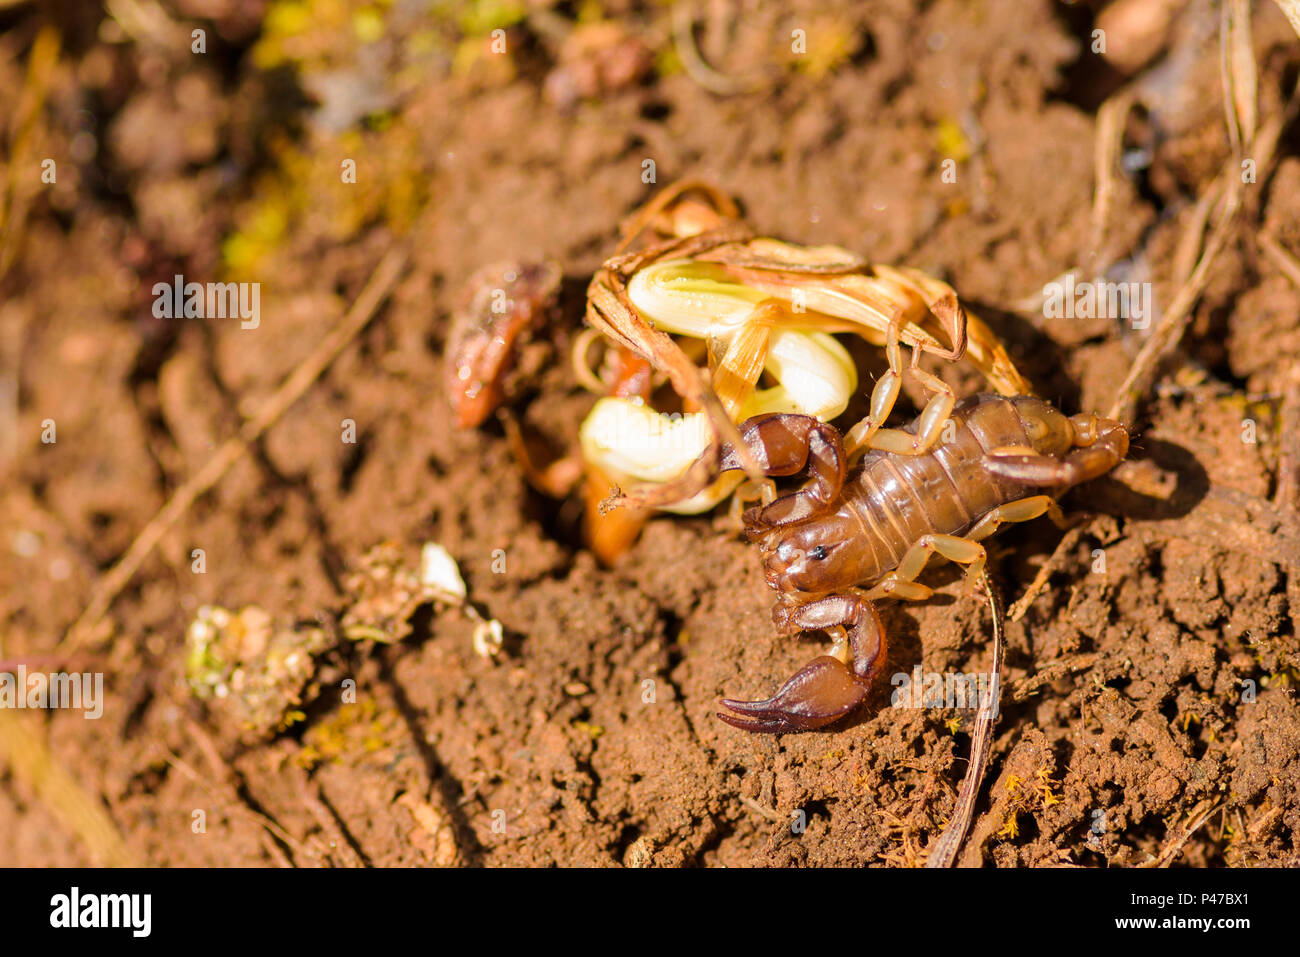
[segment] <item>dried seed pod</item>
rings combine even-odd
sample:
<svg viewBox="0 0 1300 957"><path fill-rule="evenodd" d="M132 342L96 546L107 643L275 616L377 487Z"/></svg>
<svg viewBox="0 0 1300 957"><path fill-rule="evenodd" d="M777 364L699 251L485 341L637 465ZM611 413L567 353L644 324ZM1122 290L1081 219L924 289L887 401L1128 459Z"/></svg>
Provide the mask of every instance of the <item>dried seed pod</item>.
<svg viewBox="0 0 1300 957"><path fill-rule="evenodd" d="M562 272L553 262L496 264L479 270L469 279L460 307L454 313L447 343L447 388L458 428L472 428L484 421L503 401L506 376L513 366L518 347L539 325L559 288Z"/></svg>

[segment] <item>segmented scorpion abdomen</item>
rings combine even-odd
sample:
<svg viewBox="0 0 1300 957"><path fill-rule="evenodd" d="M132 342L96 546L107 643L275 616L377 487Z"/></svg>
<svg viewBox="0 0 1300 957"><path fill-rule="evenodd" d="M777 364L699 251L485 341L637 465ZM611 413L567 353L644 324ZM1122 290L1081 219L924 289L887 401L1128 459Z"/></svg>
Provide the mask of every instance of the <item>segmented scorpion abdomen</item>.
<svg viewBox="0 0 1300 957"><path fill-rule="evenodd" d="M1032 448L1043 445L1044 433L1036 444L1018 410L1018 403L1026 401L1045 407L1039 400L982 394L965 398L955 405L951 417L955 429L947 429L945 440L925 454L908 457L870 450L845 482L840 509L856 516L862 525L860 580L870 582L895 567L909 547L928 533L962 535L992 509L1031 494L1026 485L991 473L983 463L988 452L1009 447ZM1070 421L1058 413L1060 423L1068 430ZM906 430L914 431L914 422Z"/></svg>

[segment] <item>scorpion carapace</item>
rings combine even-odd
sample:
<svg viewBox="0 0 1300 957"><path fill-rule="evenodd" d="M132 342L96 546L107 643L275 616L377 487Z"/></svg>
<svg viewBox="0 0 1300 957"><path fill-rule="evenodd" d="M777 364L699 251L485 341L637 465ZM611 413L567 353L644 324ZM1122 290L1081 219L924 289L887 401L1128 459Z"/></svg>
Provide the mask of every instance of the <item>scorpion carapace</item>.
<svg viewBox="0 0 1300 957"><path fill-rule="evenodd" d="M816 729L849 713L863 702L886 659L886 636L873 601L886 596L923 601L933 591L915 581L933 553L966 565L972 583L985 565L985 549L978 543L1004 522L1026 521L1046 513L1062 522L1055 498L1070 487L1108 472L1128 454L1128 434L1121 423L1088 414L1069 417L1037 397L979 394L962 399L953 408L946 440L915 456L872 449L851 470L840 431L810 416L779 413L750 418L741 425L741 438L769 476L792 476L807 469L811 479L803 488L748 510L743 517L747 536L760 544L766 581L778 594L772 617L780 635L823 629L837 638L834 648L799 671L769 700L749 702L724 699L723 721L748 731L781 732ZM724 448L722 469L740 467L735 448ZM905 428L915 433L919 418Z"/></svg>

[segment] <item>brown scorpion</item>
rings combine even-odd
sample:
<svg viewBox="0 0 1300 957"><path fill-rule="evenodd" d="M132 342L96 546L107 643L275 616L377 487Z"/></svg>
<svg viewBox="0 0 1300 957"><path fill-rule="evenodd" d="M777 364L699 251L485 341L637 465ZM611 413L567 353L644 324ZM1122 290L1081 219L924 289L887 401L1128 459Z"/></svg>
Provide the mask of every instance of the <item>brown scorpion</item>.
<svg viewBox="0 0 1300 957"><path fill-rule="evenodd" d="M766 581L778 594L772 617L781 636L822 629L837 638L831 653L816 658L787 681L773 698L750 702L724 699L723 721L747 731L777 733L817 729L847 714L863 703L886 660L886 635L873 601L889 596L905 600L925 600L933 590L915 581L934 553L968 567L967 580L973 583L985 566L985 548L978 543L1005 522L1027 521L1045 513L1063 523L1056 497L1072 486L1104 474L1125 458L1130 440L1122 423L1088 414L1069 416L1034 397L977 394L958 401L950 414L956 432L937 444L937 433L913 455L870 449L850 471L843 437L837 428L805 414L775 413L749 418L740 427L741 438L768 476L794 476L807 468L811 481L801 489L776 498L769 478L761 504L744 512L746 537L760 543ZM734 445L722 447L721 470L742 468ZM905 431L918 434L919 417Z"/></svg>

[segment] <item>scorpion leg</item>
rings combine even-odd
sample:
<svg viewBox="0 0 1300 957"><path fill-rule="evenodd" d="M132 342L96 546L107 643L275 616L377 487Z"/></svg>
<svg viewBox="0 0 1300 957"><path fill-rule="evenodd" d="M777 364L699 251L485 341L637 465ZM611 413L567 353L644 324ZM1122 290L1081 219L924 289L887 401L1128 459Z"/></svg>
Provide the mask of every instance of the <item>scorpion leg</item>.
<svg viewBox="0 0 1300 957"><path fill-rule="evenodd" d="M978 578L986 563L986 551L979 542L988 537L1003 523L1029 521L1047 513L1060 528L1068 525L1057 502L1048 495L1037 495L1006 503L991 510L978 521L965 536L926 534L910 547L894 570L886 576L864 596L870 601L885 597L895 597L905 600L926 600L932 593L932 589L913 581L924 569L932 555L937 554L953 562L967 565L966 580L971 584Z"/></svg>
<svg viewBox="0 0 1300 957"><path fill-rule="evenodd" d="M1056 501L1049 495L1039 495L1028 497L998 506L983 516L966 535L973 541L980 541L992 535L1002 523L1029 521L1046 513L1059 528L1068 528L1069 524Z"/></svg>
<svg viewBox="0 0 1300 957"><path fill-rule="evenodd" d="M918 365L921 352L920 346L913 346L911 371L933 394L918 420L915 434L903 430L881 428L894 407L900 390L903 372L899 338L903 316L901 311L892 319L887 334L886 353L890 368L880 378L872 392L869 415L850 429L844 440L851 458L855 459L868 449L877 449L898 454L917 455L927 452L939 438L944 422L949 418L956 400L952 388L937 377L920 369Z"/></svg>
<svg viewBox="0 0 1300 957"><path fill-rule="evenodd" d="M811 730L824 726L850 713L866 699L877 671L885 660L886 638L882 622L873 604L855 595L840 595L824 598L801 606L777 605L773 616L782 634L793 634L803 630L826 630L845 625L850 653L850 664L832 655L819 656L790 678L772 698L750 702L725 699L721 702L732 714L719 712L718 717L729 725L751 732L781 733Z"/></svg>
<svg viewBox="0 0 1300 957"><path fill-rule="evenodd" d="M749 502L757 500L764 505L771 504L777 496L775 483L769 478L760 483L750 480L743 483L734 492L729 506L728 515L730 521L737 527L743 527L743 515Z"/></svg>
<svg viewBox="0 0 1300 957"><path fill-rule="evenodd" d="M803 520L817 513L832 503L840 493L848 468L841 437L835 428L811 416L789 413L771 413L747 419L740 427L741 439L755 458L766 476L790 476L808 467L813 481L810 485L762 506L749 509L744 516L748 535L754 539L770 528ZM742 467L736 449L729 444L724 446L720 469L725 471Z"/></svg>
<svg viewBox="0 0 1300 957"><path fill-rule="evenodd" d="M900 391L903 371L899 338L903 316L901 308L894 316L888 328L885 348L889 368L877 381L871 396L868 417L860 421L845 434L845 443L851 456L855 457L870 447L870 443L892 411Z"/></svg>
<svg viewBox="0 0 1300 957"><path fill-rule="evenodd" d="M967 565L967 579L972 582L977 578L985 565L986 553L982 545L969 538L943 534L926 534L910 547L894 570L887 575L865 595L868 601L891 595L908 600L924 600L932 595L932 589L913 581L924 569L932 555L938 554L951 561Z"/></svg>

